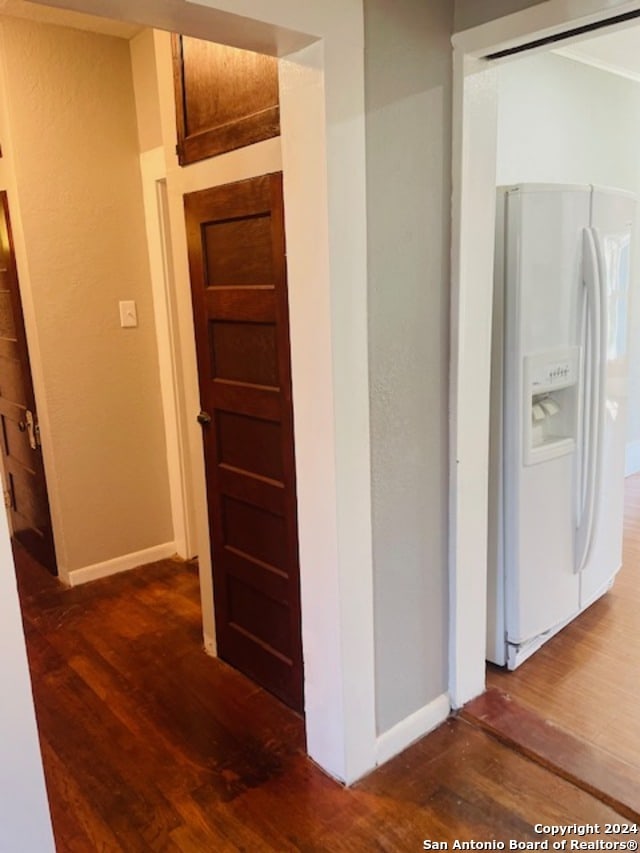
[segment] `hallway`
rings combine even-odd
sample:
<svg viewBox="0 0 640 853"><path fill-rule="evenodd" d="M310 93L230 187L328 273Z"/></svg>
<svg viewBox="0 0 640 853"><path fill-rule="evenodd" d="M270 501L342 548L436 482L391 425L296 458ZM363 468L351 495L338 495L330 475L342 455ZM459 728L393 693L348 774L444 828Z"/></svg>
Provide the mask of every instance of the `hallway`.
<svg viewBox="0 0 640 853"><path fill-rule="evenodd" d="M95 851L296 851L419 850L425 840L539 840L534 823L602 823L621 820L613 810L462 720L454 718L349 791L341 788L304 756L302 719L224 664L207 657L201 649L197 577L193 566L167 561L70 590L63 589L20 550L18 557L21 596L48 789L59 852L88 853Z"/></svg>

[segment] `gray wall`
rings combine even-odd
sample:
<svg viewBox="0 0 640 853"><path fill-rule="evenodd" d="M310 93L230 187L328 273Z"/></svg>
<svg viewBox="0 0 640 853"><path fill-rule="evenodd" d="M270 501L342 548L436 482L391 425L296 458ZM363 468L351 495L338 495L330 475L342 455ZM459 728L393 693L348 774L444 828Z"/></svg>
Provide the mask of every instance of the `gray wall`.
<svg viewBox="0 0 640 853"><path fill-rule="evenodd" d="M454 26L455 31L463 30L538 4L541 0L456 0Z"/></svg>
<svg viewBox="0 0 640 853"><path fill-rule="evenodd" d="M381 733L447 690L447 573L448 377L451 71L450 38L452 4L446 0L365 0L369 299L370 370L377 719Z"/></svg>

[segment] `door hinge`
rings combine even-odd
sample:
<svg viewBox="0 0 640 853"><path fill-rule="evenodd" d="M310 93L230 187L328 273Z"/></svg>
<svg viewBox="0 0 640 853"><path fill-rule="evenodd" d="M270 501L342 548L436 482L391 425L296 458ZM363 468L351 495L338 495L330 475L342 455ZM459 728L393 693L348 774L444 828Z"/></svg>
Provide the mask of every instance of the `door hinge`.
<svg viewBox="0 0 640 853"><path fill-rule="evenodd" d="M11 510L13 507L12 495L9 489L4 489L3 492L4 500L4 504L6 509Z"/></svg>

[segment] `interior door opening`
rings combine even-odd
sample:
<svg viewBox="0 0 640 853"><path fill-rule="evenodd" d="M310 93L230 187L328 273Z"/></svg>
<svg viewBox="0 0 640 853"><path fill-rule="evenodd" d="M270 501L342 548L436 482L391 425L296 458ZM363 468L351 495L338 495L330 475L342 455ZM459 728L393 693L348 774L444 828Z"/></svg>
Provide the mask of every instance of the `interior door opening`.
<svg viewBox="0 0 640 853"><path fill-rule="evenodd" d="M0 405L2 477L6 507L12 534L51 574L58 574L47 488L41 449L40 432L26 336L7 192L0 190L0 297L2 301L2 325L0 329Z"/></svg>
<svg viewBox="0 0 640 853"><path fill-rule="evenodd" d="M499 405L500 414L491 421L491 441L499 445L506 441L510 464L532 475L538 462L557 467L590 444L600 427L602 470L598 473L597 459L568 465L565 497L562 482L538 478L536 499L517 530L539 570L525 600L536 616L559 606L565 593L575 604L540 628L539 642L509 646L507 631L526 621L525 606L518 597L527 582L511 567L510 590L503 577L498 580L506 591L498 601L490 568L488 616L489 658L505 664L512 647L514 672L489 664L487 687L509 694L518 706L551 721L580 742L635 766L639 757L633 737L621 739L617 727L638 701L630 686L640 653L633 615L640 587L635 549L637 530L637 434L640 355L635 344L639 303L638 218L632 197L638 197L635 109L639 91L633 64L640 38L634 27L548 52L537 52L494 68L497 117L496 185L507 187L497 202L498 231L505 232L504 216L512 216L511 228L520 228L516 215L530 227L541 213L531 239L539 241L535 264L526 261L528 238L521 237L517 262L498 239L495 262L499 279L541 272L540 289L565 276L576 284L572 291L554 286L554 301L517 318L519 335L536 334L538 343L529 343L529 359L495 334L501 325L500 301L494 305L494 346L508 354L501 363L530 385ZM538 375L545 339L571 308L575 350L550 354L544 381ZM495 554L515 532L502 529L494 511L505 480L489 470L490 561L511 558ZM600 304L600 325L589 323L589 306L581 317L579 300L596 305L596 296L586 296L590 279L600 275L609 283ZM584 208L574 224L568 206L556 221L551 203L544 208L542 200L564 192ZM592 477L595 532L590 541L579 535L578 511L586 507ZM606 225L601 200L626 209L612 225ZM570 522L554 528L559 514L545 521L545 511L559 501ZM567 261L553 254L553 244L573 240L574 253ZM517 513L523 504L522 494L511 489L508 513ZM598 395L603 399L600 424L588 415ZM514 445L514 428L528 442L529 454ZM506 386L499 370L492 375L492 393ZM574 374L590 381L576 398ZM622 537L623 479L625 475L624 543ZM563 536L566 545L560 563L558 547ZM582 561L572 559L582 543ZM601 357L597 357L596 339L601 339ZM615 475L615 489L607 480Z"/></svg>
<svg viewBox="0 0 640 853"><path fill-rule="evenodd" d="M33 389L31 385L26 339L22 317L16 258L9 219L8 195L3 191L1 230L4 266L3 301L3 330L6 334L2 341L2 443L7 503L14 537L24 545L40 563L53 571L55 567L51 518L49 512L41 453L40 430L37 418ZM118 330L117 301L87 311L87 317L92 317L92 310L106 330L100 329L102 339L99 344L108 353L110 346L114 351L133 342L132 356L135 351L135 339L139 336L138 325L148 328L152 321L149 294L139 292L137 301L139 323L131 330ZM28 194L33 188L19 172L10 178L11 191L20 204L16 204L16 209L25 219L19 221L22 255L19 261L29 272L21 286L28 289L38 284L37 274L39 258L34 249L30 230ZM55 42L58 32L63 40L66 34L80 52L84 46L81 36L73 35L74 31L45 25L40 30L36 23L17 21L15 37ZM75 454L82 458L88 445L98 446L106 440L104 454L111 452L107 434L96 428L90 436L68 412L63 416L70 422L69 441L73 442ZM170 229L167 222L166 193L157 202L164 200L164 207L159 212L156 206L153 216L164 215L163 227L153 236L158 244L164 244L159 264L166 267L161 271L166 289L167 278L173 271L167 268L173 263ZM74 364L83 361L74 357L68 361L66 369L56 375L49 368L43 386L41 377L41 389L46 394L56 396L50 387L58 388L62 382L74 383ZM13 166L15 155L28 158L36 144L25 132L14 140L15 150L5 144L5 171ZM73 486L67 484L79 479L74 471L69 471L63 466L58 472L55 487L64 491L67 501L82 501L80 495L72 493ZM102 398L99 404L105 412L110 406L122 404L117 397L118 391L104 387L93 392L92 405L98 405L98 397ZM42 307L42 298L36 294L32 302L34 312L32 321L40 330L41 344L47 333L47 319ZM58 175L68 174L67 182L72 186L78 181L74 165L63 158L58 162L51 159L51 166ZM101 247L101 232L98 228L93 247L77 245L73 254L80 256L87 251L99 254L104 251ZM62 237L71 224L75 212L71 207L68 224L64 208L58 218L60 225L59 244L66 244ZM108 529L109 518L106 512L101 526L95 526L101 539L108 540L110 533ZM127 51L127 39L140 34L140 28L125 28L122 44ZM149 139L155 128L142 126L137 133L144 149L145 133ZM140 264L136 274L144 278L144 269L140 259L147 251L143 243L136 256ZM95 358L92 338L86 338L88 345L85 358L89 361ZM139 382L144 384L150 368L149 364L140 366ZM53 435L47 435L46 439L54 439L59 445L64 442L54 424ZM76 327L82 325L82 319L73 313L75 308L69 307L70 317ZM175 306L166 305L168 313L176 324ZM135 377L137 369L135 358L129 369L130 374ZM123 208L120 215L124 221L132 214ZM136 239L142 241L144 234L137 225ZM64 265L65 261L52 256L52 264ZM152 416L152 429L158 434L157 419ZM99 150L100 143L89 139L88 144ZM106 99L116 93L115 86L105 94ZM74 205L73 189L68 194L69 204ZM7 85L15 84L17 76L9 77ZM114 236L108 233L105 244L106 248ZM158 400L158 390L156 378L153 392ZM175 112L172 96L171 104L165 108ZM77 62L79 70L83 61L80 53ZM75 121L82 123L83 115L76 115ZM148 347L143 357L148 361L150 353ZM118 369L117 359L112 362L114 371ZM145 553L141 551L139 562L144 562ZM94 38L95 43L102 45L99 35ZM161 467L163 460L157 458L157 466ZM152 64L146 71L150 74L154 69ZM93 492L88 500L96 501ZM110 143L119 144L114 136ZM78 441L72 430L78 430ZM96 471L97 484L101 476ZM100 493L100 486L96 486L95 492ZM122 482L124 492L129 488ZM160 481L159 488L167 487ZM137 523L133 518L130 525ZM120 464L114 458L114 465ZM74 337L72 331L68 337Z"/></svg>
<svg viewBox="0 0 640 853"><path fill-rule="evenodd" d="M299 491L298 511L303 611L311 614L302 624L305 653L305 722L309 754L336 777L352 781L374 766L376 745L373 668L369 515L364 501L342 500L342 493L365 494L369 480L368 396L365 382L367 353L366 326L334 329L337 305L362 312L366 302L366 267L364 137L361 67L362 20L354 7L338 17L330 9L290 9L286 4L266 10L248 0L244 17L207 5L173 11L193 37L217 37L228 45L279 54L284 83L280 93L287 107L281 162L273 163L273 144L260 148L262 161L254 175L284 170L294 393L296 397L296 469ZM175 288L180 349L174 358L186 380L181 392L188 414L185 451L195 506L192 519L199 541L207 537L206 492L200 461L201 430L196 422L197 374L185 331L192 326L191 306L184 301L184 279ZM186 249L181 193L171 181L179 174L172 167L166 177L172 242ZM215 627L210 570L200 576L205 648L215 654ZM327 128L335 123L348 103L355 119L344 129L352 143L338 154L327 143ZM167 3L153 9L133 3L130 11L149 26L167 27ZM217 183L243 179L244 153L216 161L226 174ZM176 119L165 114L151 124L144 158L152 171L158 153L152 135ZM113 482L115 465L98 482L105 493L117 495L120 504L133 504L132 492ZM140 31L106 8L110 36L130 38ZM90 511L90 490L77 491L89 522L78 527L91 541L90 529L101 516ZM143 412L147 426L159 420L144 407L142 385L128 397L136 414ZM348 560L340 558L343 548L354 557L349 586L343 588L341 577ZM190 170L188 191L195 191L206 164L198 163ZM57 325L60 338L79 329L89 338L94 329ZM126 231L113 257L121 260L121 248L133 245L132 232ZM100 0L82 0L78 5L88 12L102 11ZM74 411L77 423L90 430L95 421ZM122 428L117 424L106 432L115 444L122 436ZM338 460L347 459L348 477L336 476ZM344 251L344 230L354 230L355 242ZM88 146L77 162L96 161L95 153ZM106 357L104 384L111 384L115 375ZM167 31L154 30L167 56ZM97 569L113 571L112 561L98 558ZM155 501L161 489L146 488L147 501ZM128 465L139 465L138 454L122 455ZM163 89L174 84L170 73L157 82ZM340 79L324 70L333 65L343 68ZM62 5L54 1L45 14L51 19ZM104 130L123 129L123 122L106 122ZM175 157L175 148L159 146L163 156ZM64 574L75 569L58 554ZM342 636L342 641L328 645L319 638ZM336 44L337 52L323 50L324 39ZM27 328L33 327L33 310L27 305ZM90 466L79 466L78 477L86 479ZM350 599L346 609L334 606L345 595ZM54 525L61 505L52 498ZM180 206L181 230L176 227L175 205ZM187 271L181 262L174 271L179 279ZM359 649L359 658L344 652L352 646ZM93 290L97 301L104 296L102 287ZM110 532L126 530L125 525L112 525ZM349 346L333 350L343 337ZM335 390L336 365L342 378ZM346 401L342 388L353 385ZM109 281L123 281L120 270ZM65 91L84 91L84 84ZM63 186L56 198L67 197ZM199 547L201 563L208 558ZM359 725L347 725L353 715Z"/></svg>
<svg viewBox="0 0 640 853"><path fill-rule="evenodd" d="M273 174L265 178L253 178L245 182L247 204L263 202L264 210L250 211L247 220L248 233L241 234L241 219L234 215L230 226L225 213L217 229L224 232L223 239L206 242L206 256L210 272L217 265L216 269L226 271L227 278L217 293L230 297L221 308L225 316L213 318L212 325L220 325L220 334L213 338L216 368L221 371L221 382L231 385L235 376L246 379L237 383L237 389L244 392L246 399L238 402L239 410L233 411L216 397L207 402L215 416L215 424L210 434L215 433L221 461L220 474L226 484L225 513L219 517L220 525L212 525L214 546L231 562L228 577L217 581L212 595L211 578L203 586L201 593L206 610L211 607L210 595L215 603L218 617L217 644L226 659L300 711L303 705L302 663L295 477L295 463L293 449L293 419L290 368L288 312L286 285L286 258L284 246L284 217L281 173L275 171L281 168L279 125L273 123L279 112L276 106L266 127L260 124L262 113L259 108L260 121L238 119L241 147L252 143L253 147L244 157L244 167L250 175L267 165L275 169ZM118 33L124 49L128 50L127 40L135 42L131 49L132 55L133 92L137 99L137 130L145 207L147 245L141 251L149 253L151 283L146 293L138 293L137 316L129 329L119 329L117 308L122 306L122 302L100 306L101 322L106 328L101 344L105 353L110 348L117 350L136 340L138 324L143 327L156 323L156 335L167 337L157 343L161 371L172 376L159 390L156 376L154 381L155 407L159 415L161 390L164 396L165 441L179 446L173 455L186 456L190 453L186 432L196 427L194 418L185 426L186 412L189 406L188 390L183 387L181 374L188 369L175 358L181 344L179 339L185 332L175 291L178 283L176 269L180 267L180 252L187 250L182 198L176 194L176 189L191 189L188 199L202 198L203 193L226 199L228 204L242 204L243 195L235 199L229 186L219 190L205 189L219 183L226 172L226 163L221 167L203 145L201 128L188 110L194 108L190 102L174 103L171 71L170 35L126 26ZM198 59L214 60L220 51L225 51L223 66L218 72L232 75L225 82L236 95L241 82L247 86L248 93L262 67L252 70L253 78L246 84L242 76L246 72L238 55L244 53L206 43L201 47L196 39L189 39L189 49ZM21 209L26 215L20 225L24 245L22 263L31 275L25 276L27 288L37 288L38 256L33 254L33 241L30 237L28 215L29 181L18 172L13 176L15 197L22 202ZM182 134L191 133L194 141L182 169L167 177L166 150L171 144L164 139L163 122L168 123L179 124ZM194 502L193 494L184 493L194 486L184 465L176 464L176 471L172 474L172 452L168 456L168 477L172 503L178 491L182 490L182 504L177 498L178 510L185 514L184 502ZM19 22L13 35L18 39L26 37L56 42L57 28ZM252 386L256 387L256 371L269 375L263 389L254 393L266 406L259 407L251 429L249 406ZM15 149L9 151L9 165L25 150L30 157L30 139L17 134ZM257 349L245 346L237 336L242 329L261 334ZM35 293L32 322L37 326L46 326L42 305ZM55 164L56 171L63 174L68 170L70 187L78 180L73 166L63 160ZM194 557L195 538L193 532L184 536L182 557ZM63 376L48 373L41 382L41 388L46 395L53 384L63 382ZM245 274L259 277L260 282L240 282L235 295L224 290ZM106 38L112 38L111 26L96 20L97 35L88 39L100 44L100 30L104 29ZM277 61L265 56L265 72L273 77L275 68L275 84L277 96ZM99 398L102 409L118 404L117 396L111 401L104 386ZM224 128L226 148L231 150L237 148L227 123ZM71 481L74 475L63 467L58 472L60 480L55 482L58 488L68 475ZM144 239L139 216L135 232L131 236L131 241ZM17 436L29 436L28 428L22 429L26 416L17 422ZM107 521L108 514L105 510L105 527L96 529L103 538L108 538ZM215 650L216 640L207 643L207 621L205 613L205 642L211 652ZM71 32L67 37L82 47L82 37ZM61 441L54 424L50 437L53 443ZM10 468L7 481L11 487L18 480ZM258 298L255 305L241 303L246 296ZM13 438L13 426L4 424L4 434ZM93 358L92 346L89 341L85 355L88 361ZM176 542L179 537L175 522L180 513L173 512L174 531ZM236 308L239 312L234 332L232 313ZM98 212L95 231L100 236L100 216ZM25 397L25 405L35 412L35 405ZM248 576L262 571L262 577L252 581ZM99 140L87 141L91 147L99 148ZM188 85L183 81L180 90L188 95ZM18 72L7 81L9 86L18 79ZM167 402L165 388L168 384L172 397ZM235 520L231 517L233 506L240 515ZM107 315L101 314L109 307L117 310ZM142 371L138 381L143 384L147 378ZM82 122L83 116L79 113L72 121ZM209 466L208 470L215 475L218 466ZM104 434L94 431L93 442ZM70 204L74 203L73 189L69 191ZM122 369L112 360L113 372ZM224 546L217 544L217 535L223 538ZM67 31L62 27L59 31L63 40ZM81 455L85 446L78 444L77 449ZM80 318L72 314L72 320L80 324ZM206 450L207 461L212 457L212 451ZM267 222L267 229L254 228ZM16 465L8 452L9 465ZM24 489L10 493L22 496ZM76 254L82 254L82 246L76 248ZM17 342L26 349L25 339ZM283 545L281 526L286 532ZM45 563L39 551L35 556ZM215 129L206 131L213 138ZM157 458L158 468L165 461ZM155 289L153 307L150 298ZM167 488L162 481L157 488ZM267 346L273 337L274 347ZM216 150L214 154L218 157L223 152ZM198 120L203 121L203 114L198 114ZM116 91L110 93L111 97L118 96ZM21 538L20 531L16 531L16 538ZM192 143L191 137L182 144ZM174 66L176 40L174 36ZM108 144L120 144L111 139ZM123 219L129 214L123 209ZM156 428L155 416L151 425ZM273 437L274 429L280 437ZM138 273L144 278L143 268ZM239 247L233 242L240 239ZM70 574L73 583L73 569Z"/></svg>

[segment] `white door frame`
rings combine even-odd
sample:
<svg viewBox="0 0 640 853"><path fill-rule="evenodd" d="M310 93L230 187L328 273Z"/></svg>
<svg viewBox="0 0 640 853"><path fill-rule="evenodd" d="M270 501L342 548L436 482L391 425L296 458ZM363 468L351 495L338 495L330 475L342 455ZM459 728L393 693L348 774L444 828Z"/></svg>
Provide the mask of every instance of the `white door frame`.
<svg viewBox="0 0 640 853"><path fill-rule="evenodd" d="M459 707L484 691L487 581L487 518L490 361L496 167L497 102L497 77L494 63L481 59L490 53L640 8L640 0L549 0L528 9L454 35L453 172L452 257L450 492L450 693L454 707Z"/></svg>
<svg viewBox="0 0 640 853"><path fill-rule="evenodd" d="M184 397L184 384L179 370L180 352L175 301L175 284L166 192L166 169L164 149L156 148L140 155L144 207L155 325L166 440L170 498L176 552L182 559L189 559L197 555L197 536L193 508L193 490L190 476L188 435Z"/></svg>
<svg viewBox="0 0 640 853"><path fill-rule="evenodd" d="M361 0L325 0L321 3L301 3L297 0L130 0L124 5L107 0L36 0L44 4L129 21L279 56L284 62L281 89L282 150L287 241L299 535L307 752L330 774L349 783L374 768L376 761L368 371L364 60L364 20ZM204 486L202 441L194 419L198 410L197 379L190 300L178 282L177 333L184 371L187 443L198 518L202 517ZM205 526L196 519L199 543L209 541ZM175 268L176 281L184 280L184 270Z"/></svg>

